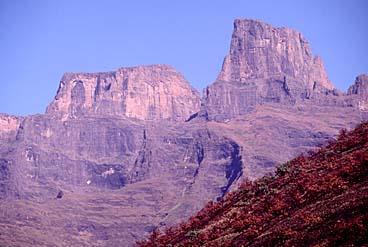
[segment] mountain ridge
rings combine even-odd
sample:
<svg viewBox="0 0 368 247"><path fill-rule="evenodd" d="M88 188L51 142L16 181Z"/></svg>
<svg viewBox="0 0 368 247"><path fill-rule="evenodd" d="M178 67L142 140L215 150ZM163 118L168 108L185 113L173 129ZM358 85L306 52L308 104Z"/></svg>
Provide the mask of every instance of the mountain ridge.
<svg viewBox="0 0 368 247"><path fill-rule="evenodd" d="M191 86L182 75L169 65L159 64L155 65L128 67L123 67L114 72L86 73L67 73L62 77L58 91L53 102L47 107L46 114L61 114L65 117L75 117L82 114L121 115L146 120L171 119L177 121L183 121L193 114L199 106L199 93Z"/></svg>
<svg viewBox="0 0 368 247"><path fill-rule="evenodd" d="M97 73L67 73L62 79L54 101L50 103L46 113L22 117L0 115L0 208L0 228L4 234L0 235L0 245L11 246L92 246L130 246L137 240L149 235L154 229L177 224L187 219L211 200L219 200L243 182L252 181L275 170L275 166L319 145L324 144L342 128L351 128L368 117L366 105L368 84L365 76L359 76L348 94L326 88L317 83L302 80L292 71L283 71L275 62L270 67L262 52L277 61L285 57L285 68L299 68L295 61L271 46L265 46L252 61L262 77L230 81L216 81L208 86L202 98L181 74L168 65L153 65L119 69L115 72ZM264 24L254 22L256 36L240 35L238 41L244 44L257 43L262 35L269 35L262 28ZM234 58L239 58L243 64L247 64L246 53L252 51L241 45L240 54L231 44ZM302 70L304 76L308 77L310 72ZM307 56L312 67L314 62Z"/></svg>

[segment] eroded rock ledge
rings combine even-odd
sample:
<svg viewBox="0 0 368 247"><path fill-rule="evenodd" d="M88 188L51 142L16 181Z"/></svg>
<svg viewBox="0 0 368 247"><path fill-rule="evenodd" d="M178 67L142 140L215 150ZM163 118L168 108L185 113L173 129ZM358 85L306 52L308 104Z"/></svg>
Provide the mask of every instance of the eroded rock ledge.
<svg viewBox="0 0 368 247"><path fill-rule="evenodd" d="M200 104L200 96L197 90L190 86L186 79L178 72L168 65L152 65L150 66L139 66L135 67L121 68L115 72L95 73L66 73L61 80L58 92L54 100L48 107L46 112L49 114L58 114L64 117L77 117L82 115L93 114L116 116L123 116L135 118L143 120L152 120L165 119L177 121L181 121L185 120L198 111Z"/></svg>

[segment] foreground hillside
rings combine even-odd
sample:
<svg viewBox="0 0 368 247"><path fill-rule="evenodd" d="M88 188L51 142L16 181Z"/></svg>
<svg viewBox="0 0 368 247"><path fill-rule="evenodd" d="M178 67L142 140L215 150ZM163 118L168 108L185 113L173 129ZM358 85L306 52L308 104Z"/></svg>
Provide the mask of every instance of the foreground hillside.
<svg viewBox="0 0 368 247"><path fill-rule="evenodd" d="M115 71L92 73L67 73L62 77L55 97L43 114L20 117L0 113L0 246L15 247L51 246L64 247L90 247L131 246L138 240L147 238L153 230L172 226L187 220L210 200L219 201L245 181L253 181L275 170L275 166L290 160L336 136L341 128L351 129L364 120L368 120L368 75L359 75L346 93L337 90L328 78L321 59L313 54L309 44L302 34L292 29L275 27L261 21L249 19L236 19L229 50L217 79L205 89L201 97L180 72L168 65L161 64L119 68ZM279 199L273 190L269 195Z"/></svg>
<svg viewBox="0 0 368 247"><path fill-rule="evenodd" d="M148 241L143 241L139 246L308 246L366 246L368 233L368 175L368 123L364 123L351 132L342 131L336 141L331 142L328 146L320 148L317 152L300 156L278 168L275 176L267 176L253 183L243 184L237 191L230 193L219 203L208 203L205 208L187 222L176 228L169 228L164 235L154 231Z"/></svg>

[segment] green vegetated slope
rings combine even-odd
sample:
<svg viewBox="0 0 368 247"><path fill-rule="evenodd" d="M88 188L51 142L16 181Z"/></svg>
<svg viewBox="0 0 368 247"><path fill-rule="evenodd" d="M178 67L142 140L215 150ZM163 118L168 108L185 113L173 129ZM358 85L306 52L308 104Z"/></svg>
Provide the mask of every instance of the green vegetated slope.
<svg viewBox="0 0 368 247"><path fill-rule="evenodd" d="M368 123L363 123L351 132L342 131L336 140L330 142L326 147L322 147L316 152L302 155L285 164L279 166L274 176L267 176L252 183L243 184L238 190L230 193L221 201L217 203L209 203L187 222L175 228L168 228L164 234L156 231L150 236L149 240L137 243L141 246L368 246Z"/></svg>

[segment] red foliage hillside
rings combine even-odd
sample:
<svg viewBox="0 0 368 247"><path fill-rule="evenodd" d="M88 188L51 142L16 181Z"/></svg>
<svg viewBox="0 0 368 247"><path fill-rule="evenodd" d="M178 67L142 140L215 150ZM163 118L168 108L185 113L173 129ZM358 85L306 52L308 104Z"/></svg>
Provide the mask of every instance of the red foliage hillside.
<svg viewBox="0 0 368 247"><path fill-rule="evenodd" d="M302 155L289 162L278 167L276 175L265 177L253 183L243 184L237 191L230 193L219 203L209 203L186 223L174 228L167 229L164 235L157 231L152 234L149 239L138 244L145 247L158 246L368 246L368 149L368 123L364 123L351 132L342 131L338 138L325 147L320 148L318 152Z"/></svg>

